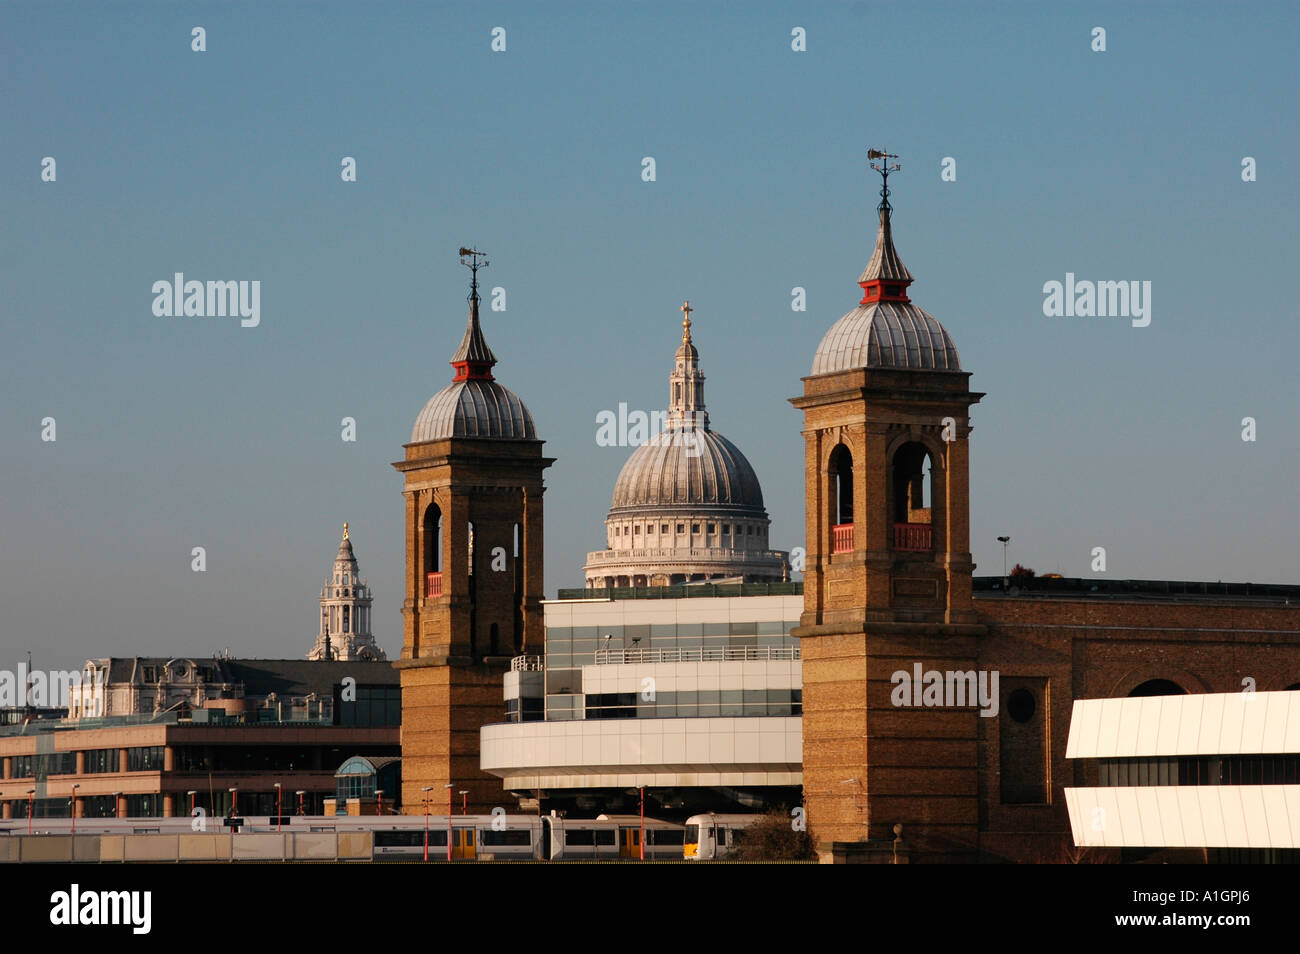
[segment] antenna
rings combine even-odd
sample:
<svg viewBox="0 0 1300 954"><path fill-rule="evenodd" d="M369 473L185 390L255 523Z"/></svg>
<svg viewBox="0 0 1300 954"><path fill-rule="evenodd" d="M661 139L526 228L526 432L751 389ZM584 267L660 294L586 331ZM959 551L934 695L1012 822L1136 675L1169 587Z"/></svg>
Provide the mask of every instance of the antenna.
<svg viewBox="0 0 1300 954"><path fill-rule="evenodd" d="M474 301L478 300L477 272L480 267L488 267L491 263L487 260L486 253L472 248L461 247L458 254L461 258L461 264L471 268L472 276L471 289L469 300Z"/></svg>
<svg viewBox="0 0 1300 954"><path fill-rule="evenodd" d="M890 154L883 149L869 148L867 154L870 168L880 173L882 177L881 202L877 211L884 211L891 208L888 198L889 192L887 183L888 177L891 172L901 171L901 164L895 163L891 164L888 160L900 158L895 154ZM882 160L879 164L875 160Z"/></svg>

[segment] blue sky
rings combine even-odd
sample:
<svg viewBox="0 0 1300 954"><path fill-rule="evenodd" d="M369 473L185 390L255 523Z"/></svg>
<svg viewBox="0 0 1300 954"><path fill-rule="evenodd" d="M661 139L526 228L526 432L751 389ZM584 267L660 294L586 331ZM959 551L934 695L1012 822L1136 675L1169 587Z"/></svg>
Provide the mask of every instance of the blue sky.
<svg viewBox="0 0 1300 954"><path fill-rule="evenodd" d="M401 646L402 499L394 462L422 405L452 378L448 360L464 329L467 276L454 252L469 242L491 253L485 284L507 289L507 311L484 313L498 379L524 398L547 445L546 588L580 584L584 553L602 545L605 508L628 449L596 446L599 410L663 408L683 299L690 298L713 425L746 452L762 481L777 547L803 544L801 416L790 406L822 334L861 297L855 281L873 245L878 181L864 163L868 145L903 155L894 183L896 245L916 278L911 297L946 325L983 400L972 413L972 550L980 574L1001 572L1000 534L1011 534L1011 557L1042 572L1088 575L1092 547L1107 547L1109 577L1297 582L1299 347L1294 289L1297 129L1294 4L900 4L532 5L0 4L0 191L4 401L0 414L0 667L32 648L39 668L74 667L91 654L303 655L315 639L318 596L345 520L375 595L375 633L393 657ZM190 278L260 280L261 323L153 316L151 285L180 271ZM1152 282L1152 323L1043 316L1043 283L1077 278ZM341 157L357 158L357 182L340 181ZM191 572L191 547L206 547L208 571ZM357 419L357 442L340 441L342 417ZM790 310L792 287L807 288L807 311ZM192 27L206 28L207 52L191 51ZM1257 418L1258 440L1240 440L1244 416ZM957 159L957 181L940 181L941 160ZM44 156L56 158L57 181L40 181ZM57 442L40 440L44 417L57 419ZM1241 181L1244 156L1256 158L1258 181ZM642 157L655 157L657 181L641 181ZM1106 53L1091 51L1094 26L1106 28ZM791 51L793 27L806 29L807 51ZM490 50L495 26L506 28L506 52Z"/></svg>

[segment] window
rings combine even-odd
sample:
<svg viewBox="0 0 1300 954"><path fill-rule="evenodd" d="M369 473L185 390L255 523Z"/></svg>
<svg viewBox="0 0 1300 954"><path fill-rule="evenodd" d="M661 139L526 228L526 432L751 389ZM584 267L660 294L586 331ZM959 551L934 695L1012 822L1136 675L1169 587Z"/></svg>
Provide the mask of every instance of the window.
<svg viewBox="0 0 1300 954"><path fill-rule="evenodd" d="M640 525L636 525L634 529L634 534L638 535L641 533L641 529L642 529Z"/></svg>
<svg viewBox="0 0 1300 954"><path fill-rule="evenodd" d="M732 528L727 524L723 524L723 535L730 534Z"/></svg>
<svg viewBox="0 0 1300 954"><path fill-rule="evenodd" d="M143 682L153 682L155 678L154 666L143 667Z"/></svg>
<svg viewBox="0 0 1300 954"><path fill-rule="evenodd" d="M661 527L661 533L665 534L669 532L669 525L664 523Z"/></svg>
<svg viewBox="0 0 1300 954"><path fill-rule="evenodd" d="M691 530L692 534L699 534L699 524L691 524Z"/></svg>
<svg viewBox="0 0 1300 954"><path fill-rule="evenodd" d="M85 751L84 770L86 774L97 774L115 772L119 770L117 749L97 749Z"/></svg>
<svg viewBox="0 0 1300 954"><path fill-rule="evenodd" d="M709 523L707 526L707 534L711 534L715 533L715 524Z"/></svg>
<svg viewBox="0 0 1300 954"><path fill-rule="evenodd" d="M148 746L128 748L128 758L127 771L161 771L163 767L164 746Z"/></svg>
<svg viewBox="0 0 1300 954"><path fill-rule="evenodd" d="M684 532L684 524L678 523L676 526L676 531L679 535Z"/></svg>

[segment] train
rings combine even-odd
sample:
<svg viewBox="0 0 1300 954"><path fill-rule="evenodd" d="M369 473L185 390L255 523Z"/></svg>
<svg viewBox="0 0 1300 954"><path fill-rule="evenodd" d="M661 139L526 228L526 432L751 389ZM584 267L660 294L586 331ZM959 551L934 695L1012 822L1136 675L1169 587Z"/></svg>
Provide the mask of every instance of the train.
<svg viewBox="0 0 1300 954"><path fill-rule="evenodd" d="M241 818L236 829L241 832L350 832L369 831L373 833L372 860L422 860L426 853L430 860L485 860L612 860L641 858L641 832L645 832L645 859L683 859L685 825L638 815L601 815L594 819L579 819L557 816L511 815L499 813L481 815L421 815L361 816L285 816L277 827L276 817L252 816ZM77 818L75 834L174 834L195 832L227 833L233 830L224 819L180 817L164 818ZM32 818L30 829L33 835L70 834L75 830L71 818ZM10 819L0 822L0 836L27 834L28 819Z"/></svg>
<svg viewBox="0 0 1300 954"><path fill-rule="evenodd" d="M690 816L685 823L683 853L687 860L714 860L725 857L734 851L743 841L745 828L764 816L752 814L725 814L707 813Z"/></svg>

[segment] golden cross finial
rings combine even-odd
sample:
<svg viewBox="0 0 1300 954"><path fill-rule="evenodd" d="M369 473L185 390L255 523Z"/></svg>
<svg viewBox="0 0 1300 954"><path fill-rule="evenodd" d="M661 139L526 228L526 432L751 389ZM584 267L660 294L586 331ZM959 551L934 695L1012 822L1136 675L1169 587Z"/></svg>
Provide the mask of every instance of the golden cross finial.
<svg viewBox="0 0 1300 954"><path fill-rule="evenodd" d="M690 341L690 332L691 322L690 315L694 310L690 305L687 299L680 309L684 314L683 327L683 342Z"/></svg>
<svg viewBox="0 0 1300 954"><path fill-rule="evenodd" d="M347 522L344 522L343 527L343 539L345 540L349 539L349 526Z"/></svg>

